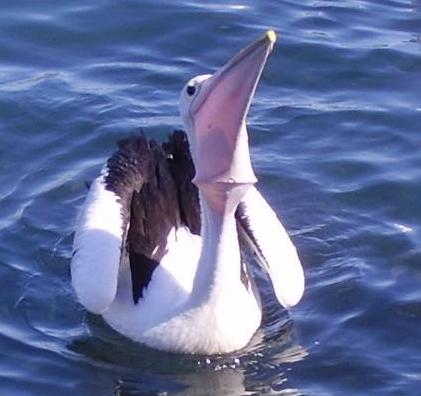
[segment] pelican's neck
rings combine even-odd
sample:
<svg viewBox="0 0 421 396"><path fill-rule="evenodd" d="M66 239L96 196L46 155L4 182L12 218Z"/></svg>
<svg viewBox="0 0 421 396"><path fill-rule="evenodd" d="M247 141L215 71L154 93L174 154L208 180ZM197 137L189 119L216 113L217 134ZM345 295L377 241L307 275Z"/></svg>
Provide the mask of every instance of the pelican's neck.
<svg viewBox="0 0 421 396"><path fill-rule="evenodd" d="M241 264L240 251L235 218L235 211L244 193L248 189L248 185L242 185L230 186L222 183L216 187L201 186L200 195L202 230L202 248L198 266L193 285L192 296L196 302L212 300L224 294L225 288L233 287L240 282Z"/></svg>

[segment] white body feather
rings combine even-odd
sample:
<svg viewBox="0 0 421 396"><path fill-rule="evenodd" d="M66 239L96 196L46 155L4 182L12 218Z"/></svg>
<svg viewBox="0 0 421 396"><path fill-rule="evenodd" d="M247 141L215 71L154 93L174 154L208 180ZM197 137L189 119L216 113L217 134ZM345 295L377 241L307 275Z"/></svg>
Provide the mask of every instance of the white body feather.
<svg viewBox="0 0 421 396"><path fill-rule="evenodd" d="M242 348L246 345L260 324L261 318L260 301L252 282L247 288L240 280L240 256L234 218L223 224L211 224L203 232L213 233L219 227L221 241L210 238L211 249L216 250L223 262L213 271L201 263L198 271L199 260L202 247L202 238L191 233L187 227L172 229L167 238L166 253L152 275L151 280L138 304L133 303L130 267L127 257L121 260L122 227L121 208L116 196L105 188L103 174L92 185L80 218L74 244L75 252L72 262L72 282L81 303L91 312L101 314L111 327L130 338L158 349L189 353L224 353ZM243 199L251 226L264 254L277 297L284 306L290 306L297 302L302 294L304 279L296 251L286 232L272 210L257 190L253 186Z"/></svg>

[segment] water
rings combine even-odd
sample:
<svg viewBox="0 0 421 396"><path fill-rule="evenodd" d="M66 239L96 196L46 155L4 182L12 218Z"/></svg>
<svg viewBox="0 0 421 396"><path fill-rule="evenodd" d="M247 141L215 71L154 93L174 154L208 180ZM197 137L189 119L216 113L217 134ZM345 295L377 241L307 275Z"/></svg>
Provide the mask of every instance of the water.
<svg viewBox="0 0 421 396"><path fill-rule="evenodd" d="M45 1L3 2L0 14L0 271L1 286L0 345L0 387L2 395L241 395L415 395L421 384L421 158L421 2L417 0L317 1L178 1ZM87 314L77 302L70 285L69 265L75 218L86 193L84 182L94 178L118 139L137 132L139 127L159 141L180 124L177 107L179 89L191 76L211 72L270 26L282 35L265 72L249 118L253 160L261 188L290 231L305 266L308 287L301 303L289 313L279 308L264 278L258 280L264 294L265 310L262 328L244 351L216 358L180 356L157 352L130 342L112 331L100 318Z"/></svg>

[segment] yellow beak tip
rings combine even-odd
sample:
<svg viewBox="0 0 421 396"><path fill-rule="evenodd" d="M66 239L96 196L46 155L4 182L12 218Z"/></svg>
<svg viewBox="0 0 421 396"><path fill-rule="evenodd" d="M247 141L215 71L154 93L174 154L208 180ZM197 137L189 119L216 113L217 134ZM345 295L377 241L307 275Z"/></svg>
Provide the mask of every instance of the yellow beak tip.
<svg viewBox="0 0 421 396"><path fill-rule="evenodd" d="M266 36L272 44L276 42L277 38L277 36L274 30L271 29L266 32Z"/></svg>

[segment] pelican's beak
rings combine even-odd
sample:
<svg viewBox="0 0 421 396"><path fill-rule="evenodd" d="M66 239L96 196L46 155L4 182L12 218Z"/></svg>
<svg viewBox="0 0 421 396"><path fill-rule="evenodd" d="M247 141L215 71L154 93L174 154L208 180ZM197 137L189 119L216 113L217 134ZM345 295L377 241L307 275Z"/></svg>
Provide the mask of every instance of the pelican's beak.
<svg viewBox="0 0 421 396"><path fill-rule="evenodd" d="M245 122L249 107L265 64L276 40L276 33L270 29L265 35L238 53L223 67L202 84L195 100L190 107L190 116L193 123L195 138L195 151L194 155L196 171L196 175L194 181L198 186L216 183L245 184L251 185L257 181L252 168L249 152L247 131Z"/></svg>

